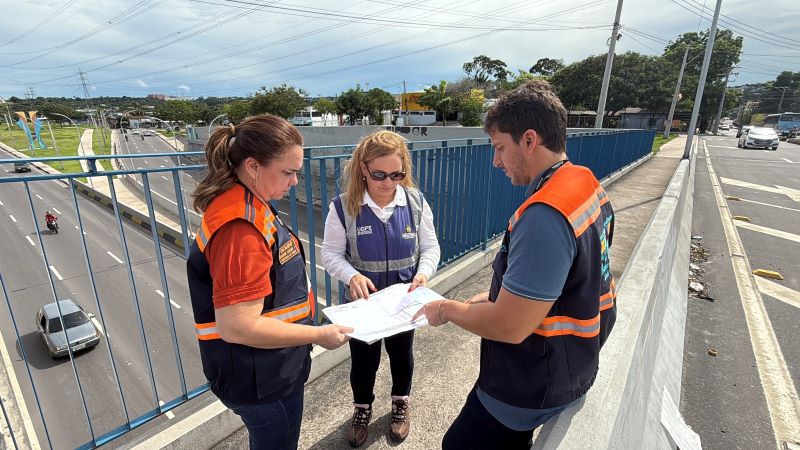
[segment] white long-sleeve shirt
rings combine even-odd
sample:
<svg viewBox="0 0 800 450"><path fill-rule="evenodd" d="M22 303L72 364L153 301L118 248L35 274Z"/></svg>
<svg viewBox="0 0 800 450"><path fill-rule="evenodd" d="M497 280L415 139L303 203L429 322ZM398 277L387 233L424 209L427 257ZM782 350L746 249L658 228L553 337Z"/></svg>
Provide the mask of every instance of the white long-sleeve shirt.
<svg viewBox="0 0 800 450"><path fill-rule="evenodd" d="M347 284L353 276L359 273L345 258L347 240L346 231L339 218L332 201L331 202L325 224L324 237L322 251L322 261L325 268L333 277ZM434 228L432 211L426 200L423 199L423 208L420 226L417 231L419 240L420 252L417 274L424 274L430 279L436 271L440 258L440 249ZM394 198L389 204L382 208L377 205L366 191L361 205L366 204L382 222L386 223L394 211L395 207L404 207L407 203L404 187L398 185Z"/></svg>

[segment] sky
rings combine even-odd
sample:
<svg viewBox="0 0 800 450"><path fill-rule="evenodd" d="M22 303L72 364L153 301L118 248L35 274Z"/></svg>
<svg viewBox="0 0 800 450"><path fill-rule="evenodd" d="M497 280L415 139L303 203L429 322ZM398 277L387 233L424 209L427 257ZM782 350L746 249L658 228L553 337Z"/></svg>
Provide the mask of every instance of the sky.
<svg viewBox="0 0 800 450"><path fill-rule="evenodd" d="M84 97L81 71L91 96L144 96L154 93L186 97L247 96L261 88L285 83L301 88L311 95L333 96L358 84L363 88L379 87L393 93L417 91L441 80L454 81L464 76L462 64L481 54L506 62L509 71L527 70L541 57L561 59L568 64L596 54L605 54L618 0L341 0L335 1L287 0L43 0L15 2L14 8L5 5L0 16L0 97L23 97L30 92L38 96ZM744 37L743 58L731 85L771 81L783 70L800 71L800 0L723 0L719 26ZM682 33L710 28L715 0L624 0L617 54L628 50L655 56Z"/></svg>

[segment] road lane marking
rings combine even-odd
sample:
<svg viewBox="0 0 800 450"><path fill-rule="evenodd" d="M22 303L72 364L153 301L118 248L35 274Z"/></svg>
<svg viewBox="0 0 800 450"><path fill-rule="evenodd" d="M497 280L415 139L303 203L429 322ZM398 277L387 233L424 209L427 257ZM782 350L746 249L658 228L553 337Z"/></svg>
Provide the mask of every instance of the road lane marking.
<svg viewBox="0 0 800 450"><path fill-rule="evenodd" d="M106 251L108 252L106 253L119 263L121 264L125 263L123 261L110 251Z"/></svg>
<svg viewBox="0 0 800 450"><path fill-rule="evenodd" d="M77 230L81 230L80 229L78 225L75 225L75 229ZM84 231L83 234L85 235L89 234L88 233Z"/></svg>
<svg viewBox="0 0 800 450"><path fill-rule="evenodd" d="M1 200L0 202L0 206L4 206L4 204Z"/></svg>
<svg viewBox="0 0 800 450"><path fill-rule="evenodd" d="M736 225L742 228L748 229L765 234L789 240L796 242L800 242L800 235L795 234L753 224L748 222L736 221Z"/></svg>
<svg viewBox="0 0 800 450"><path fill-rule="evenodd" d="M775 205L767 203L752 200L744 199L740 199L740 201L745 202L757 204L765 206L768 206L777 208L796 212L800 212L800 209L791 208L778 205Z"/></svg>
<svg viewBox="0 0 800 450"><path fill-rule="evenodd" d="M34 242L30 237L31 236L25 236L28 241L31 244L29 245L35 246L36 244Z"/></svg>
<svg viewBox="0 0 800 450"><path fill-rule="evenodd" d="M720 177L720 181L725 184L752 189L759 190L766 192L785 195L795 201L800 202L800 190L778 185L773 186L775 187L768 186L722 177Z"/></svg>
<svg viewBox="0 0 800 450"><path fill-rule="evenodd" d="M10 219L15 223L17 223L17 221L13 215L9 215Z"/></svg>
<svg viewBox="0 0 800 450"><path fill-rule="evenodd" d="M63 277L53 265L50 265L49 267L51 271L56 277L59 281L63 280L64 279Z"/></svg>
<svg viewBox="0 0 800 450"><path fill-rule="evenodd" d="M170 303L177 309L181 309L181 306L175 302L171 299L170 298ZM163 299L165 297L163 292L161 290L157 289L156 288L156 293L160 295Z"/></svg>
<svg viewBox="0 0 800 450"><path fill-rule="evenodd" d="M798 162L792 161L786 158L780 158L783 160L787 162L788 163L793 164L800 163L800 162Z"/></svg>
<svg viewBox="0 0 800 450"><path fill-rule="evenodd" d="M706 164L722 223L731 260L732 266L744 313L760 379L762 384L777 446L781 446L783 442L800 442L800 404L796 390L770 320L765 308L762 297L757 289L744 248L724 197L716 174L711 163L707 146L704 146Z"/></svg>
<svg viewBox="0 0 800 450"><path fill-rule="evenodd" d="M709 147L727 149L731 149L735 150L739 148L737 147L723 146L719 145L715 145L711 144L713 145L709 145Z"/></svg>
<svg viewBox="0 0 800 450"><path fill-rule="evenodd" d="M174 413L171 412L173 411L167 411L165 414L165 415L169 421L170 420L174 418ZM165 404L163 401L159 400L159 405L162 406Z"/></svg>
<svg viewBox="0 0 800 450"><path fill-rule="evenodd" d="M103 328L101 324L97 319L98 318L94 317L91 320L92 322L101 334L105 336L105 333Z"/></svg>
<svg viewBox="0 0 800 450"><path fill-rule="evenodd" d="M44 200L40 195L36 194L35 195L36 197L41 200Z"/></svg>
<svg viewBox="0 0 800 450"><path fill-rule="evenodd" d="M790 305L800 309L800 292L794 290L773 281L758 277L754 277L758 289L763 293Z"/></svg>
<svg viewBox="0 0 800 450"><path fill-rule="evenodd" d="M56 213L61 215L62 214L58 209L54 208L53 207L53 211L57 212Z"/></svg>
<svg viewBox="0 0 800 450"><path fill-rule="evenodd" d="M166 179L166 177L162 175L163 176L161 176L163 180L168 181L169 181L167 177Z"/></svg>

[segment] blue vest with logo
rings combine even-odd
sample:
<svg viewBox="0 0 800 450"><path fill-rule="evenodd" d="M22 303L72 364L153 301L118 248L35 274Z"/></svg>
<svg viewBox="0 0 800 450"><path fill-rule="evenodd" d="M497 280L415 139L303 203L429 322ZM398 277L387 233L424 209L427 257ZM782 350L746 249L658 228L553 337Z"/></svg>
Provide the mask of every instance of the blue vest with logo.
<svg viewBox="0 0 800 450"><path fill-rule="evenodd" d="M200 228L192 245L187 263L188 280L203 370L213 392L223 401L238 404L254 404L274 401L303 388L310 371L310 344L276 349L263 349L227 342L220 338L215 321L215 311L212 298L213 282L204 252L216 231L225 224L236 219L246 219L262 234L272 254L273 264L269 273L270 283L274 291L263 300L262 315L287 322L310 325L314 314L314 298L306 272L304 251L299 241L283 223L271 206L262 204L249 190L236 183L232 188L214 199L205 212Z"/></svg>
<svg viewBox="0 0 800 450"><path fill-rule="evenodd" d="M379 290L398 283L409 283L416 273L419 255L419 243L417 233L422 215L423 197L420 191L405 188L406 206L396 206L387 223L382 222L367 204L362 205L360 212L356 218L351 217L344 206L345 193L337 196L333 201L338 216L346 232L347 240L345 259L364 276L368 277ZM349 302L349 289L342 293L344 300Z"/></svg>
<svg viewBox="0 0 800 450"><path fill-rule="evenodd" d="M577 252L560 296L538 328L520 344L511 344L485 339L481 340L479 387L494 398L511 405L524 408L539 409L560 406L579 398L592 387L598 368L600 350L612 328L616 317L614 282L610 272L608 252L612 241L614 222L613 211L605 192L590 170L567 162L548 175L549 179L520 206L511 219L500 250L493 263L493 277L489 299L496 302L507 266L510 238L515 223L531 204L544 203L559 211L570 224L575 234ZM531 276L536 276L536 268L531 266Z"/></svg>

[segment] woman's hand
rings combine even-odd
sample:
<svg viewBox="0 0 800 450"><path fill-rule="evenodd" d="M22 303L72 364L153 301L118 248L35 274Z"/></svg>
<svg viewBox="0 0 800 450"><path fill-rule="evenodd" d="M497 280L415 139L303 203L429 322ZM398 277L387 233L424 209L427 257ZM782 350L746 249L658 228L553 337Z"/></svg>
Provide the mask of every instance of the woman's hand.
<svg viewBox="0 0 800 450"><path fill-rule="evenodd" d="M345 334L347 333L351 333L355 330L350 327L346 327L334 324L316 327L318 334L317 338L312 342L329 350L331 350L339 347L346 343L351 338Z"/></svg>
<svg viewBox="0 0 800 450"><path fill-rule="evenodd" d="M419 274L415 275L410 286L407 292L411 292L420 286L425 286L428 280L428 277L424 274Z"/></svg>
<svg viewBox="0 0 800 450"><path fill-rule="evenodd" d="M377 289L369 278L359 273L357 273L350 279L349 286L351 297L354 300L363 298L364 299L368 299L370 291L375 292Z"/></svg>

